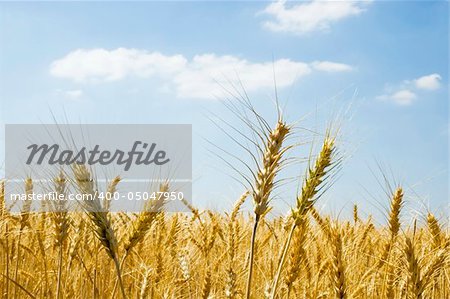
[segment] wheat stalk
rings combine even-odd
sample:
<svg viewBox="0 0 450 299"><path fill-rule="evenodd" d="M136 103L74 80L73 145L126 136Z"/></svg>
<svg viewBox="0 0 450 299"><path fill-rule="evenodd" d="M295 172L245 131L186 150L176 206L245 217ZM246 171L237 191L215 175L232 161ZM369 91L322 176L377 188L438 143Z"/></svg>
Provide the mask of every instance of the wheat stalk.
<svg viewBox="0 0 450 299"><path fill-rule="evenodd" d="M258 169L255 182L252 193L254 205L254 214L255 212L254 224L252 232L250 250L250 257L248 274L246 292L246 298L250 299L251 283L253 270L254 256L254 251L257 229L260 218L268 211L269 198L273 188L275 177L279 171L281 160L283 155L289 147L282 147L285 140L290 130L290 127L284 123L280 118L274 130L271 131L266 142L265 149L263 156L262 166Z"/></svg>
<svg viewBox="0 0 450 299"><path fill-rule="evenodd" d="M100 243L106 251L109 257L113 260L116 270L118 280L123 298L126 298L126 296L122 280L120 267L117 255L118 246L116 237L114 231L107 213L101 205L101 203L94 188L94 182L86 166L82 165L74 165L73 170L77 185L82 194L89 195L91 199L86 199L81 201L81 205L88 215L93 225L91 226L96 236Z"/></svg>
<svg viewBox="0 0 450 299"><path fill-rule="evenodd" d="M433 214L429 213L427 215L427 220L428 228L432 236L433 243L433 247L436 249L441 247L442 243L442 233L441 228L437 220Z"/></svg>
<svg viewBox="0 0 450 299"><path fill-rule="evenodd" d="M289 249L290 243L296 227L304 225L307 213L310 211L317 199L316 195L320 192L322 184L325 179L333 164L333 160L336 149L335 146L335 140L327 135L323 143L321 151L312 168L308 168L308 173L303 184L301 193L297 198L296 203L296 208L291 211L291 215L294 221L292 228L287 238L282 250L282 253L278 267L277 273L274 279L271 295L272 299L274 298L277 290L278 283L287 253ZM306 232L301 229L302 234Z"/></svg>
<svg viewBox="0 0 450 299"><path fill-rule="evenodd" d="M31 197L33 194L33 180L29 177L25 179L25 191L26 199L23 204L22 209L20 215L20 223L19 234L17 242L17 258L15 266L14 278L14 282L18 282L18 277L21 255L20 251L21 247L21 241L24 228L31 225L29 224L32 201ZM15 298L17 290L17 284L15 284L13 295Z"/></svg>
<svg viewBox="0 0 450 299"><path fill-rule="evenodd" d="M418 259L415 252L414 245L414 239L412 239L408 236L406 236L405 241L404 253L407 264L408 281L407 286L408 286L407 290L407 294L408 298L413 298L418 299L422 298L422 292L423 286L420 277L421 276L420 271L421 270L419 264Z"/></svg>
<svg viewBox="0 0 450 299"><path fill-rule="evenodd" d="M114 195L117 191L117 186L120 182L121 180L120 176L116 176L114 179L109 182L107 189L106 196L107 194L106 199L104 203L104 206L105 210L110 211L111 205L111 201L113 197L114 199Z"/></svg>
<svg viewBox="0 0 450 299"><path fill-rule="evenodd" d="M67 213L67 204L65 196L66 192L66 180L62 171L54 180L56 195L57 193L57 199L55 203L55 210L52 214L53 223L54 229L55 245L58 246L58 278L57 283L56 298L59 299L61 295L62 272L63 262L63 250L66 239L68 235L69 223L69 219ZM62 196L63 198L58 197Z"/></svg>
<svg viewBox="0 0 450 299"><path fill-rule="evenodd" d="M333 255L332 264L331 262L332 268L332 279L334 287L335 295L336 299L337 298L343 299L347 297L347 293L345 273L345 267L343 259L343 254L344 256L343 249L342 238L341 233L337 227L333 227L331 231L332 239L331 244Z"/></svg>

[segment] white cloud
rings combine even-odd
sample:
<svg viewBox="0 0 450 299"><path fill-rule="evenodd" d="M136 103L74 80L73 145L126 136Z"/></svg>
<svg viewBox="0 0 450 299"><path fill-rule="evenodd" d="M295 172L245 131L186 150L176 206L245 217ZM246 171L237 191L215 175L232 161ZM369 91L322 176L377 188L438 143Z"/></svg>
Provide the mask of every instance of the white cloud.
<svg viewBox="0 0 450 299"><path fill-rule="evenodd" d="M394 100L397 104L402 105L409 105L417 98L416 94L409 90L405 90L407 89L398 91L391 95L391 99Z"/></svg>
<svg viewBox="0 0 450 299"><path fill-rule="evenodd" d="M73 90L59 90L61 89L55 91L57 96L62 96L68 99L72 100L76 100L80 99L83 95L84 93L83 91L79 89Z"/></svg>
<svg viewBox="0 0 450 299"><path fill-rule="evenodd" d="M353 67L349 65L345 64L328 61L315 61L311 64L314 69L321 71L330 72L344 72L353 70Z"/></svg>
<svg viewBox="0 0 450 299"><path fill-rule="evenodd" d="M300 35L315 31L321 31L329 29L331 24L348 17L358 15L365 11L365 8L370 1L329 1L315 0L295 5L287 6L285 0L281 0L270 4L264 9L263 13L271 16L273 20L264 22L263 26L269 30L277 32L286 32Z"/></svg>
<svg viewBox="0 0 450 299"><path fill-rule="evenodd" d="M148 77L154 74L171 74L185 67L186 59L180 55L167 56L157 52L147 52L142 50L122 48L113 50L99 49L78 49L70 53L61 59L54 61L51 65L50 72L54 77L67 78L79 82L113 81L122 79L128 76Z"/></svg>
<svg viewBox="0 0 450 299"><path fill-rule="evenodd" d="M431 91L439 88L440 86L441 76L435 72L434 74L426 75L414 80L405 80L398 86L393 88L392 86L386 89L386 93L380 96L376 97L376 99L381 100L389 100L394 102L400 105L406 106L411 104L418 98L417 93L421 94L421 90Z"/></svg>
<svg viewBox="0 0 450 299"><path fill-rule="evenodd" d="M413 101L417 99L417 95L413 92L407 89L403 89L395 92L388 95L382 95L377 97L378 100L391 101L392 101L399 105L403 106L407 106L413 103Z"/></svg>
<svg viewBox="0 0 450 299"><path fill-rule="evenodd" d="M149 52L144 50L120 48L115 50L97 49L79 49L71 52L62 58L55 61L50 65L50 72L54 77L69 79L79 83L97 83L120 80L130 77L148 78L152 76L162 79L166 90L173 90L178 97L197 98L212 98L223 94L221 84L228 88L230 84L239 85L239 79L243 83L247 91L253 91L263 88L274 88L274 69L277 85L281 88L291 85L299 78L309 74L314 70L339 72L349 70L353 67L344 64L327 61L317 61L310 63L281 59L275 61L256 63L230 55L219 56L214 54L208 54L196 55L190 60L181 55L167 55L157 52Z"/></svg>
<svg viewBox="0 0 450 299"><path fill-rule="evenodd" d="M428 75L424 76L423 76L415 80L414 81L415 85L418 89L431 90L435 90L439 88L440 86L441 76L436 73Z"/></svg>
<svg viewBox="0 0 450 299"><path fill-rule="evenodd" d="M208 98L214 95L218 96L223 93L223 89L220 85L228 86L230 83L238 86L240 80L245 86L246 90L253 91L263 88L274 86L273 70L275 69L277 86L281 88L293 84L296 79L310 73L311 70L307 63L292 61L288 59L282 59L272 62L254 63L231 56L217 56L213 54L196 55L185 69L175 76L174 79L178 96L183 97Z"/></svg>

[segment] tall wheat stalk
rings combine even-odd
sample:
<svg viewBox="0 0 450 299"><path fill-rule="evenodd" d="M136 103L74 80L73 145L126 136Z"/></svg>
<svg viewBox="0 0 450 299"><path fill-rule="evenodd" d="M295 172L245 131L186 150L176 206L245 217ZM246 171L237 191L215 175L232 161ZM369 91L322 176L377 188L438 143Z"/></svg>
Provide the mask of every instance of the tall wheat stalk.
<svg viewBox="0 0 450 299"><path fill-rule="evenodd" d="M327 135L323 143L321 151L313 166L309 168L303 184L301 194L297 197L296 204L297 202L296 208L292 210L291 215L294 221L294 222L282 250L282 254L279 263L277 272L272 286L271 299L275 298L276 293L282 269L288 252L292 237L296 228L296 227L304 225L307 214L314 204L317 199L316 195L320 192L324 179L326 178L331 166L333 165L333 156L336 150L335 145L335 140ZM303 229L300 232L305 233ZM300 235L299 238L303 238Z"/></svg>
<svg viewBox="0 0 450 299"><path fill-rule="evenodd" d="M73 170L77 185L82 194L90 196L90 199L81 200L81 205L88 215L92 223L92 228L98 240L114 263L123 299L127 298L124 287L119 263L117 253L118 246L116 237L107 212L104 210L98 197L95 188L94 181L85 165L74 165Z"/></svg>
<svg viewBox="0 0 450 299"><path fill-rule="evenodd" d="M52 213L52 217L54 225L55 244L58 248L58 264L56 298L59 299L61 296L62 272L63 264L63 252L66 239L67 239L69 226L69 220L67 212L67 204L65 195L66 193L66 178L62 172L55 178L54 182L57 199L54 204L54 210Z"/></svg>
<svg viewBox="0 0 450 299"><path fill-rule="evenodd" d="M250 193L247 190L238 200L235 204L231 213L229 217L227 228L228 235L227 244L227 250L228 264L226 270L226 276L225 294L226 298L233 299L238 296L237 275L235 269L234 271L235 265L236 256L238 249L239 227L236 221L236 218L241 207Z"/></svg>
<svg viewBox="0 0 450 299"><path fill-rule="evenodd" d="M254 205L254 213L255 215L253 228L251 237L249 266L246 293L246 298L250 299L251 286L254 258L254 251L257 229L260 218L268 211L270 195L273 189L275 177L280 169L280 163L283 155L288 148L287 147L283 148L283 143L290 130L290 127L284 123L280 118L275 128L270 133L266 142L265 149L261 166L257 171L256 178L252 193Z"/></svg>
<svg viewBox="0 0 450 299"><path fill-rule="evenodd" d="M20 215L20 225L18 238L17 243L17 257L15 266L14 279L15 284L14 288L13 297L16 297L18 277L21 257L21 242L23 231L26 227L30 225L29 221L31 209L33 192L33 180L29 177L25 179L25 191L26 199L23 204L22 209Z"/></svg>
<svg viewBox="0 0 450 299"><path fill-rule="evenodd" d="M126 260L133 248L137 245L142 241L154 222L162 211L165 201L165 197L162 197L155 200L151 200L145 203L144 208L136 219L132 224L132 230L125 241L124 246L125 251L123 255L119 265L120 269L122 269L124 265ZM169 191L169 186L168 182L160 183L159 191L162 195ZM112 298L114 298L116 291L118 281L117 279L113 289ZM115 185L114 188L115 191Z"/></svg>

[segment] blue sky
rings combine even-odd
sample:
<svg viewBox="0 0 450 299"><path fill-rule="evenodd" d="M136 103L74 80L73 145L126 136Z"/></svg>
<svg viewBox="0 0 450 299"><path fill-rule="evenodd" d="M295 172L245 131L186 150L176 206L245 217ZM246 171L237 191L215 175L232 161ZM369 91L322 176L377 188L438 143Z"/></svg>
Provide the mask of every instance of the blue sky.
<svg viewBox="0 0 450 299"><path fill-rule="evenodd" d="M288 121L295 121L306 117L299 125L321 131L333 115L351 105L350 112L341 115L343 130L340 147L346 158L338 177L327 195L321 199L320 205L337 215L351 209L351 204L358 203L366 213L376 213L386 205L387 200L377 180L382 176L376 165L381 163L383 171L405 185L411 207L443 211L448 205L448 3L425 1L365 2L222 2L48 3L0 3L0 91L2 123L53 123L52 113L63 123L66 117L70 123L192 123L194 134L194 202L200 206L227 210L243 189L229 177L234 172L208 151L212 149L205 139L227 149L241 154L209 119L214 113L226 118L236 127L244 126L217 100L222 91L215 82L227 79L236 84L238 74L258 110L272 122L275 116L272 72L275 68L279 97ZM293 201L296 185L292 183L281 187L274 201L274 214L284 213ZM287 176L304 173L305 164L298 164L285 171Z"/></svg>

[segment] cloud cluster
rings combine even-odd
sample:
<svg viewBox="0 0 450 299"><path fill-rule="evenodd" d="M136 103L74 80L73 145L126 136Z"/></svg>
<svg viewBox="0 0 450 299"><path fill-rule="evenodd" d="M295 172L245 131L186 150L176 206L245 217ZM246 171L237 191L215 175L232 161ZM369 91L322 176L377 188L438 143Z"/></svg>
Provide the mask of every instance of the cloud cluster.
<svg viewBox="0 0 450 299"><path fill-rule="evenodd" d="M315 69L320 71L331 72L345 72L352 71L354 68L352 66L345 64L328 61L315 61L310 65Z"/></svg>
<svg viewBox="0 0 450 299"><path fill-rule="evenodd" d="M277 86L281 88L291 85L299 78L307 75L314 71L337 72L349 71L354 68L345 64L327 61L316 61L308 63L283 59L267 62L257 63L229 55L220 56L213 54L196 55L192 59L188 59L182 55L165 55L161 53L135 49L119 48L114 50L98 49L80 49L72 51L65 56L53 62L50 67L50 74L55 77L68 79L81 84L92 83L98 83L121 80L129 77L146 78L155 77L163 81L165 85L179 97L184 98L197 98L208 99L223 94L222 86L239 85L239 80L244 83L246 90L253 91L263 88L274 88L274 71L276 78Z"/></svg>
<svg viewBox="0 0 450 299"><path fill-rule="evenodd" d="M71 100L76 100L80 99L83 95L84 94L82 90L78 89L72 90L63 90L59 89L55 91L56 96L65 98Z"/></svg>
<svg viewBox="0 0 450 299"><path fill-rule="evenodd" d="M435 90L439 88L440 86L441 76L438 74L434 73L426 76L423 76L415 80L414 81L417 88L425 90Z"/></svg>
<svg viewBox="0 0 450 299"><path fill-rule="evenodd" d="M266 7L262 13L270 16L271 20L264 22L263 25L266 29L276 32L285 32L300 35L311 32L328 30L331 24L348 17L358 15L364 12L367 5L370 1L328 1L316 0L305 2L299 4L287 6L285 0L281 0L270 4Z"/></svg>
<svg viewBox="0 0 450 299"><path fill-rule="evenodd" d="M96 49L79 49L71 52L62 58L53 62L50 67L50 74L56 77L70 79L77 82L93 82L114 81L122 79L132 74L138 77L148 77L155 74L164 74L169 75L177 71L185 66L187 62L183 56L179 55L167 56L157 52L150 53L142 50L135 49L119 48L111 51L105 49L100 48Z"/></svg>
<svg viewBox="0 0 450 299"><path fill-rule="evenodd" d="M416 92L421 90L430 91L436 90L440 88L441 84L441 75L434 73L432 74L423 76L413 80L405 80L400 88L394 91L391 91L385 94L378 96L376 99L386 101L391 101L399 105L405 106L410 105L418 98Z"/></svg>

